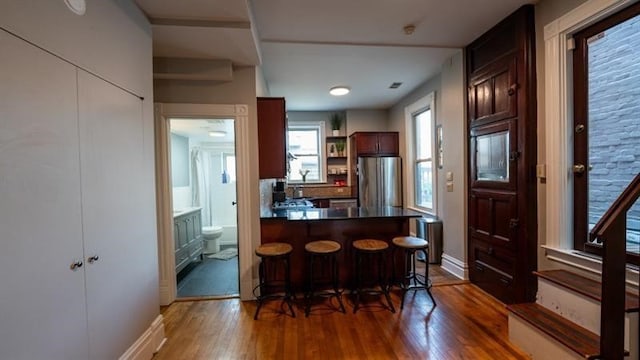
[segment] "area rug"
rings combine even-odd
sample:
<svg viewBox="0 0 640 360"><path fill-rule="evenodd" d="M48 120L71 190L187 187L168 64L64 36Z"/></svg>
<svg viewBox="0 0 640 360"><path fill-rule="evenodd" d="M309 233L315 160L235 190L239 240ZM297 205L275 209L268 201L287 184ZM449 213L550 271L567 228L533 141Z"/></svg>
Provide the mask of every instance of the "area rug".
<svg viewBox="0 0 640 360"><path fill-rule="evenodd" d="M206 256L211 259L228 260L233 258L237 256L238 252L237 248L227 248L217 253Z"/></svg>

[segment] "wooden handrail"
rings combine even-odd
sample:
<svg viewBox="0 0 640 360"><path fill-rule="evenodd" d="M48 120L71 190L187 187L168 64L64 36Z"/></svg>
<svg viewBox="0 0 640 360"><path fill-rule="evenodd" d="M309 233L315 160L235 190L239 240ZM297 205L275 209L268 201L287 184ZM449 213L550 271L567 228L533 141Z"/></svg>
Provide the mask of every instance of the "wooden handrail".
<svg viewBox="0 0 640 360"><path fill-rule="evenodd" d="M638 174L616 200L590 232L590 240L599 239L603 245L602 270L602 291L600 337L600 359L623 359L625 354L624 343L625 297L626 255L626 215L629 208L633 205L640 195L640 174Z"/></svg>
<svg viewBox="0 0 640 360"><path fill-rule="evenodd" d="M625 215L629 208L633 205L640 195L640 174L639 172L613 203L600 219L596 225L591 230L589 236L590 240L593 241L602 235L602 231L607 225L611 221L616 217Z"/></svg>

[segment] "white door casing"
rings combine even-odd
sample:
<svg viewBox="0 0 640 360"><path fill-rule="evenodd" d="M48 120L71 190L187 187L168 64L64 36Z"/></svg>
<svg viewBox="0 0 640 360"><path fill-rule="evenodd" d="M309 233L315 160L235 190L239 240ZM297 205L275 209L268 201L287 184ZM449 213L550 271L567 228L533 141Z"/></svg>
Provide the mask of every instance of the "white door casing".
<svg viewBox="0 0 640 360"><path fill-rule="evenodd" d="M160 272L160 305L168 305L176 299L177 291L175 268L173 228L173 209L171 195L169 132L169 118L234 118L236 141L237 190L238 237L240 296L242 300L252 299L253 277L253 242L250 225L251 214L250 203L250 195L257 190L251 188L249 161L249 121L248 106L243 104L226 105L208 104L194 104L158 103L155 106L156 148L156 192L158 221L158 241Z"/></svg>

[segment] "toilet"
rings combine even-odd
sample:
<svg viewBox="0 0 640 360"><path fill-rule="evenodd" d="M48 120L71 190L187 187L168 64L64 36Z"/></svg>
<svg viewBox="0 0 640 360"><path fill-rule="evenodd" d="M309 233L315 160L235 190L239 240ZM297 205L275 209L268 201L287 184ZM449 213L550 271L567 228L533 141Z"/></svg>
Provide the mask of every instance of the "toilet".
<svg viewBox="0 0 640 360"><path fill-rule="evenodd" d="M202 228L202 232L204 244L204 254L213 254L219 252L220 250L219 238L220 238L223 232L223 228L219 226L210 226Z"/></svg>

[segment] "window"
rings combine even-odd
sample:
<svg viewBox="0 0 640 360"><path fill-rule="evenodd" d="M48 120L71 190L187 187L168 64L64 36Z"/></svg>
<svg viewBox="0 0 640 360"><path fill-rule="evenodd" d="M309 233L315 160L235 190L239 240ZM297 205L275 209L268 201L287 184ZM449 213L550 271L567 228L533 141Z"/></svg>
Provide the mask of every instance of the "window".
<svg viewBox="0 0 640 360"><path fill-rule="evenodd" d="M637 4L606 18L582 30L574 35L576 47L573 56L574 97L573 142L573 170L574 174L573 201L574 224L573 235L575 249L600 254L601 245L590 243L588 238L589 230L597 223L614 201L640 170L640 121L637 116L640 105L640 88L637 83L640 76L640 4ZM635 254L636 262L640 244L640 204L636 203L627 214L627 253Z"/></svg>
<svg viewBox="0 0 640 360"><path fill-rule="evenodd" d="M323 145L322 139L324 139L324 122L290 122L288 128L288 150L293 158L289 162L289 175L288 180L293 183L300 182L323 182L325 175L323 171L324 166Z"/></svg>
<svg viewBox="0 0 640 360"><path fill-rule="evenodd" d="M430 109L426 109L419 113L414 115L414 128L415 142L414 150L415 190L415 205L429 210L433 209L433 129L432 118Z"/></svg>
<svg viewBox="0 0 640 360"><path fill-rule="evenodd" d="M432 93L405 108L407 136L407 179L413 180L408 183L407 196L409 206L435 214L436 205L435 182L435 125L433 101L434 97Z"/></svg>
<svg viewBox="0 0 640 360"><path fill-rule="evenodd" d="M222 153L222 166L223 170L222 179L222 183L232 183L236 182L236 159L234 154L230 153Z"/></svg>

